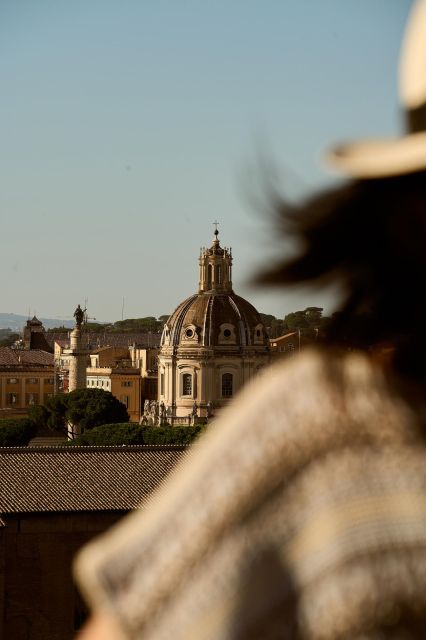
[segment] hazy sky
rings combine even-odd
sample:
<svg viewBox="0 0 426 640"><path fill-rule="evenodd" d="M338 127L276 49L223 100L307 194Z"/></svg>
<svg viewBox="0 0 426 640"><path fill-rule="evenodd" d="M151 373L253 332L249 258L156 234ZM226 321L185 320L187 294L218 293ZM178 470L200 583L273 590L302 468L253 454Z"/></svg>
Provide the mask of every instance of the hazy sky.
<svg viewBox="0 0 426 640"><path fill-rule="evenodd" d="M286 247L273 240L268 212L262 204L262 174L258 159L274 160L278 181L292 197L331 182L332 177L320 164L320 154L333 141L365 135L396 135L402 129L396 91L396 67L401 36L410 3L405 0L0 0L0 133L1 287L0 312L31 313L52 317L71 316L76 305L88 298L90 315L100 320L120 320L124 296L124 317L166 314L197 289L199 246L211 244L214 220L219 220L221 243L234 249L234 290L250 300L259 310L279 316L312 303L327 305L328 296L251 289L247 284L253 271Z"/></svg>

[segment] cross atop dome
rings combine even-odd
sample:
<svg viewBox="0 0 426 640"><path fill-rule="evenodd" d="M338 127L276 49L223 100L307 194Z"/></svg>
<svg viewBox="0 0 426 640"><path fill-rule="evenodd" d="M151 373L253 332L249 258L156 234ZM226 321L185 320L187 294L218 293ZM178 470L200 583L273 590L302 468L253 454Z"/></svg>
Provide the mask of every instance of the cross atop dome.
<svg viewBox="0 0 426 640"><path fill-rule="evenodd" d="M212 223L215 227L214 236L215 234L215 240L218 240L219 231L218 228L219 222L217 221L215 221Z"/></svg>

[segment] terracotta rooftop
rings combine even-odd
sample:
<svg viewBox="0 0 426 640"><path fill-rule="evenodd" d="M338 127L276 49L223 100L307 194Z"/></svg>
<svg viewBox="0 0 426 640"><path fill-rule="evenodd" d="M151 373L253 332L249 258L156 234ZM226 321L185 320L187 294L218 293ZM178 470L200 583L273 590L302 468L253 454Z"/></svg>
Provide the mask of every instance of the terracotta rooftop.
<svg viewBox="0 0 426 640"><path fill-rule="evenodd" d="M139 348L158 347L160 342L161 334L153 333L149 334L140 332L134 333L128 332L118 333L106 332L100 333L90 332L83 334L82 339L84 346L91 350L97 349L103 347L121 347L126 348L134 344ZM62 345L69 344L69 330L65 332L47 332L45 336L48 343L53 345L55 341Z"/></svg>
<svg viewBox="0 0 426 640"><path fill-rule="evenodd" d="M54 362L53 354L39 349L26 350L20 349L13 349L9 347L0 347L0 366L7 366L9 367L14 366L18 367L23 366L53 366Z"/></svg>
<svg viewBox="0 0 426 640"><path fill-rule="evenodd" d="M184 446L158 446L83 447L0 448L0 517L8 514L27 513L126 510L145 505L151 493L170 472L180 459L189 454L189 448Z"/></svg>

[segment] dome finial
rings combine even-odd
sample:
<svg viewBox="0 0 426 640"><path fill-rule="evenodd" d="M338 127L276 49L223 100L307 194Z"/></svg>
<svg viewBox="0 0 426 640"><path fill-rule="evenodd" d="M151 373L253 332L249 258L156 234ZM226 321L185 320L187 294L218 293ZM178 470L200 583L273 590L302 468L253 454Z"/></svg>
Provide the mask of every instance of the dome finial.
<svg viewBox="0 0 426 640"><path fill-rule="evenodd" d="M215 221L212 223L215 227L214 235L215 237L215 241L218 241L218 237L219 233L217 226L218 228L219 222L217 221Z"/></svg>

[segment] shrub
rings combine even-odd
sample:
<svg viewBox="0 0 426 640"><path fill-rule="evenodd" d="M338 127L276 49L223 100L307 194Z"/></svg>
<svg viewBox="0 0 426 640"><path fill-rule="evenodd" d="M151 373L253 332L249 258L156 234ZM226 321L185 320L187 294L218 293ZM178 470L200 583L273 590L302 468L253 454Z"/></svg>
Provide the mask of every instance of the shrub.
<svg viewBox="0 0 426 640"><path fill-rule="evenodd" d="M186 445L191 443L205 431L206 427L203 425L199 425L184 427L151 427L141 426L135 423L129 423L119 424L115 423L102 425L87 431L77 438L69 442L70 445L87 446L140 445L168 445L173 444L182 445Z"/></svg>
<svg viewBox="0 0 426 640"><path fill-rule="evenodd" d="M6 447L21 446L26 446L31 439L36 435L37 428L32 422L26 419L14 419L4 419L0 420L0 446Z"/></svg>

